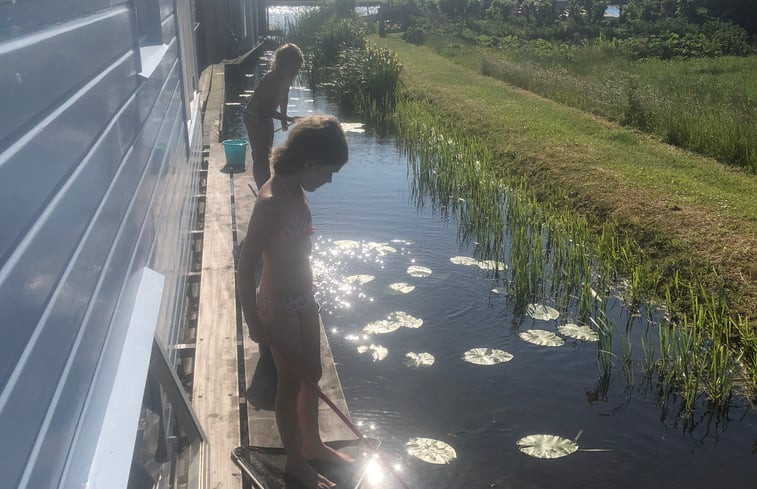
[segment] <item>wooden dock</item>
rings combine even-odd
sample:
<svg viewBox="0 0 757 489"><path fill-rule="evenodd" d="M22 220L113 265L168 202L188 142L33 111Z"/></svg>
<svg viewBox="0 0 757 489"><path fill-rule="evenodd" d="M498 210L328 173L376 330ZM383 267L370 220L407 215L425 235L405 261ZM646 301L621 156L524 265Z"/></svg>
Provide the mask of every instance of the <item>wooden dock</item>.
<svg viewBox="0 0 757 489"><path fill-rule="evenodd" d="M223 88L223 75L216 66L210 83L204 123L210 140L208 155L202 260L192 396L193 408L209 439L211 451L209 488L242 489L242 475L231 459L231 451L241 445L281 447L274 417L271 366L264 356L262 362L258 345L250 340L236 298L235 267L235 249L244 237L255 196L248 185L253 185L251 157L248 149L246 171L237 173L226 170L223 145L212 140L216 128L220 127L223 96L216 93ZM324 329L321 324L323 375L320 385L324 392L347 414L347 407ZM323 441L350 440L356 438L330 408L321 401L320 422Z"/></svg>

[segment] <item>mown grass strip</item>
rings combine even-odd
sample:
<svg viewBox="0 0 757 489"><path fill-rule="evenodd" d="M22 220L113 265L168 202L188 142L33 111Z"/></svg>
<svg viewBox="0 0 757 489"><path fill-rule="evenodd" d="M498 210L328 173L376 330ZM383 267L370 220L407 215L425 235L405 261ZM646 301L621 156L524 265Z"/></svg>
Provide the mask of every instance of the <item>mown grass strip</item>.
<svg viewBox="0 0 757 489"><path fill-rule="evenodd" d="M653 59L631 61L621 55L611 56L605 47L587 44L558 50L555 44L541 43L539 48L517 42L507 42L497 49L474 44L468 39L427 35L424 43L436 52L460 65L564 104L614 120L656 136L669 143L747 170L752 174L757 173L757 91L757 56L726 56L710 58L663 60Z"/></svg>
<svg viewBox="0 0 757 489"><path fill-rule="evenodd" d="M580 211L596 222L613 221L632 232L644 250L667 278L677 269L683 277L692 277L707 284L709 292L726 301L734 313L754 318L753 305L757 299L753 277L757 274L757 198L757 178L743 171L730 169L716 162L661 143L650 136L612 124L582 112L539 97L455 64L426 48L408 44L394 37L373 37L370 41L396 51L404 65L403 78L406 88L412 96L425 98L472 136L479 137L502 162L502 172L526 176L542 198L559 205L563 203Z"/></svg>

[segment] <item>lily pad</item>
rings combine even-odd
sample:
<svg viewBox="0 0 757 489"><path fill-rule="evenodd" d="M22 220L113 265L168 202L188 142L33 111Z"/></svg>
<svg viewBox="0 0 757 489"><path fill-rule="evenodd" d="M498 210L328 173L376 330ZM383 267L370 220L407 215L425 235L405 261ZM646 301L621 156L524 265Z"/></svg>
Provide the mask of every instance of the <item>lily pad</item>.
<svg viewBox="0 0 757 489"><path fill-rule="evenodd" d="M363 331L368 334L383 334L392 332L402 327L413 328L413 329L421 327L423 324L423 320L410 315L402 311L396 311L388 315L387 319L376 321L370 323L364 327Z"/></svg>
<svg viewBox="0 0 757 489"><path fill-rule="evenodd" d="M388 319L392 321L396 321L403 327L415 329L420 328L423 324L423 320L415 317L402 311L395 311L389 315Z"/></svg>
<svg viewBox="0 0 757 489"><path fill-rule="evenodd" d="M360 243L358 241L350 240L335 240L333 243L335 246L341 249L354 249L360 247Z"/></svg>
<svg viewBox="0 0 757 489"><path fill-rule="evenodd" d="M513 359L513 355L502 350L487 348L475 348L465 352L462 357L467 362L479 365L494 365L507 362Z"/></svg>
<svg viewBox="0 0 757 489"><path fill-rule="evenodd" d="M454 448L447 444L441 441L428 438L411 438L406 445L408 452L412 455L425 462L433 464L449 464L457 458Z"/></svg>
<svg viewBox="0 0 757 489"><path fill-rule="evenodd" d="M558 458L566 456L576 452L579 447L575 442L555 435L545 434L536 434L524 437L517 441L518 448L524 453L533 457L548 459Z"/></svg>
<svg viewBox="0 0 757 489"><path fill-rule="evenodd" d="M376 278L372 275L362 274L347 276L345 279L346 282L352 284L357 284L362 285L372 281Z"/></svg>
<svg viewBox="0 0 757 489"><path fill-rule="evenodd" d="M594 342L598 341L599 337L598 333L586 325L579 325L572 323L568 323L563 325L558 326L558 331L562 334L571 338L583 341Z"/></svg>
<svg viewBox="0 0 757 489"><path fill-rule="evenodd" d="M343 122L341 125L344 132L347 133L365 133L364 124L360 123L349 123Z"/></svg>
<svg viewBox="0 0 757 489"><path fill-rule="evenodd" d="M378 320L380 321L375 321L368 324L363 328L363 332L369 334L384 334L393 332L399 329L401 326L398 322L394 321L384 320Z"/></svg>
<svg viewBox="0 0 757 489"><path fill-rule="evenodd" d="M563 339L551 332L539 329L532 329L519 333L519 335L524 341L542 346L555 347L561 346L565 343Z"/></svg>
<svg viewBox="0 0 757 489"><path fill-rule="evenodd" d="M424 352L420 353L408 352L405 357L406 357L404 362L406 366L411 367L427 367L432 366L435 362L435 358L432 354Z"/></svg>
<svg viewBox="0 0 757 489"><path fill-rule="evenodd" d="M502 271L507 270L507 266L505 263L494 260L484 260L476 262L476 265L480 268L484 270L498 270Z"/></svg>
<svg viewBox="0 0 757 489"><path fill-rule="evenodd" d="M590 292L593 298L597 300L598 302L602 302L602 299L600 295L592 288L590 288Z"/></svg>
<svg viewBox="0 0 757 489"><path fill-rule="evenodd" d="M426 267L413 265L413 266L408 267L407 272L410 275L414 277L421 278L426 277L432 274L432 270Z"/></svg>
<svg viewBox="0 0 757 489"><path fill-rule="evenodd" d="M357 351L360 353L370 352L374 362L383 360L388 354L388 350L381 345L369 344L371 345L361 345L357 347Z"/></svg>
<svg viewBox="0 0 757 489"><path fill-rule="evenodd" d="M559 312L555 309L548 306L543 305L539 304L529 304L526 309L526 313L531 317L538 320L553 320L559 318Z"/></svg>
<svg viewBox="0 0 757 489"><path fill-rule="evenodd" d="M397 252L396 248L390 246L386 243L371 242L367 242L366 245L369 249L372 249L376 251L380 254L388 254Z"/></svg>
<svg viewBox="0 0 757 489"><path fill-rule="evenodd" d="M480 261L473 258L464 256L455 256L450 258L450 262L454 264L470 266L477 266Z"/></svg>
<svg viewBox="0 0 757 489"><path fill-rule="evenodd" d="M412 292L416 286L408 284L404 282L399 282L397 283L393 283L388 285L389 293L392 294L406 294Z"/></svg>

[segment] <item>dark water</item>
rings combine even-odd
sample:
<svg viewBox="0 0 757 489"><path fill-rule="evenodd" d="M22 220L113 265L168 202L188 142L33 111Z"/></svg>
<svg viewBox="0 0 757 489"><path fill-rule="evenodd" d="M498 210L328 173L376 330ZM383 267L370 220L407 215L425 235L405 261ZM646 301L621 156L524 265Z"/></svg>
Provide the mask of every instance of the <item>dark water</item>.
<svg viewBox="0 0 757 489"><path fill-rule="evenodd" d="M359 124L347 127L351 159L330 184L310 195L315 231L313 263L324 320L351 414L367 436L380 438L387 458L400 465L402 477L415 489L504 487L519 488L757 487L757 416L744 400L736 400L726 414L711 418L701 407L688 422L681 415L675 398L663 402L643 379L638 338L644 331L640 323L634 326L632 382L621 368L621 334L614 340L615 364L608 379L599 377L596 344L569 339L560 347L537 346L521 339L518 333L532 328L557 332L556 327L572 318L543 321L515 316L506 296L490 292L493 287L505 285L488 270L451 263L451 256L473 256L471 247L459 243L456 220L439 218L428 206L419 208L414 204L408 164L391 139L382 138ZM551 434L576 440L580 450L558 459L536 459L519 451L516 441L531 434ZM406 442L415 437L437 439L453 447L458 457L449 464L437 465L420 461L406 451ZM338 113L325 98L299 86L291 89L289 115L304 115L311 112ZM362 330L369 323L383 319L396 310L424 320L420 328L402 327L392 333L367 335ZM498 348L514 355L510 362L489 366L474 365L461 359L464 352L476 347ZM406 352L428 352L436 358L431 367L411 368L404 363ZM616 324L626 324L629 315L619 299L605 298ZM246 137L241 121L236 115L226 122L226 137ZM370 352L358 353L360 345L381 345L388 351L384 359L374 361ZM416 287L410 294L389 294L386 286L400 281ZM433 272L425 277L413 277L405 271L412 265L425 266ZM363 285L348 284L345 278L359 273L376 277ZM374 487L398 487L389 476ZM336 241L353 241L354 248L336 246ZM396 249L382 255L378 243ZM287 134L278 132L274 144L280 144Z"/></svg>

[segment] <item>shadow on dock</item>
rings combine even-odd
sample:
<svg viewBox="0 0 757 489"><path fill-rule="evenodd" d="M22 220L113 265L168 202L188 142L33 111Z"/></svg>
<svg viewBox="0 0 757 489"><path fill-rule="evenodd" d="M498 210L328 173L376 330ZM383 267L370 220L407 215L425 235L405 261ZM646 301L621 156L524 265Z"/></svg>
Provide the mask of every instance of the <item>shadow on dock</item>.
<svg viewBox="0 0 757 489"><path fill-rule="evenodd" d="M266 410L274 410L276 396L277 380L277 374L275 365L270 348L262 346L260 348L260 355L251 381L246 391L245 395L248 402L257 409Z"/></svg>

